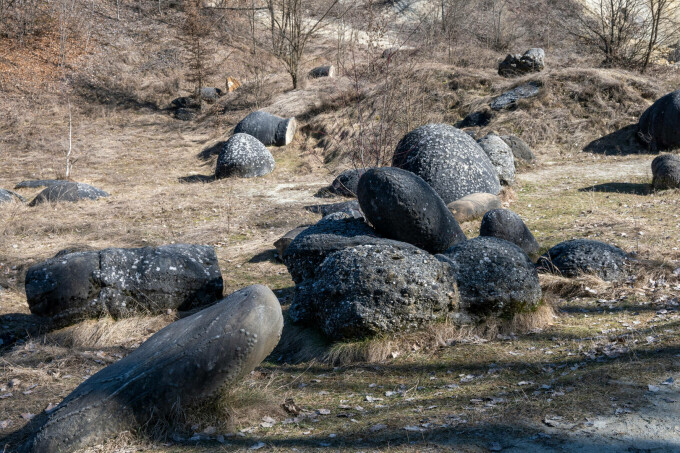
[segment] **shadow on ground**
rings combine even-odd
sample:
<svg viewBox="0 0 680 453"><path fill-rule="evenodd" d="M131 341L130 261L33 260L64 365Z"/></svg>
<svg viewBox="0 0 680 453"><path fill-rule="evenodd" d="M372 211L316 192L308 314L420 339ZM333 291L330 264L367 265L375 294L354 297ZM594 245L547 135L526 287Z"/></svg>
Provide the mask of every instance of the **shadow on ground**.
<svg viewBox="0 0 680 453"><path fill-rule="evenodd" d="M596 192L617 193L643 195L649 195L653 190L651 184L637 183L615 182L610 182L591 186L579 189L580 192Z"/></svg>
<svg viewBox="0 0 680 453"><path fill-rule="evenodd" d="M215 181L216 179L214 175L190 175L188 176L180 177L178 182L185 183L207 183Z"/></svg>
<svg viewBox="0 0 680 453"><path fill-rule="evenodd" d="M592 154L615 155L646 154L650 152L642 146L638 141L636 137L637 133L637 124L632 124L591 142L583 150Z"/></svg>

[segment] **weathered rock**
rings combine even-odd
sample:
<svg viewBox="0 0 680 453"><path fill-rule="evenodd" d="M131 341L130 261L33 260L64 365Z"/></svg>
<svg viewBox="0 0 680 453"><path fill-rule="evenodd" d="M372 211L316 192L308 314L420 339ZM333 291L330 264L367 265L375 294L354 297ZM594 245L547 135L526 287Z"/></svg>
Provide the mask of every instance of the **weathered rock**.
<svg viewBox="0 0 680 453"><path fill-rule="evenodd" d="M320 214L324 217L336 213L344 213L356 218L363 218L363 216L358 201L354 200L330 204L304 206L307 211Z"/></svg>
<svg viewBox="0 0 680 453"><path fill-rule="evenodd" d="M348 197L356 197L358 184L359 179L367 169L348 169L339 174L328 188L328 191L335 194Z"/></svg>
<svg viewBox="0 0 680 453"><path fill-rule="evenodd" d="M283 236L273 243L278 253L278 257L282 260L285 251L295 238L303 231L307 229L310 225L304 225L306 226L301 226L289 231Z"/></svg>
<svg viewBox="0 0 680 453"><path fill-rule="evenodd" d="M84 199L95 200L101 197L109 197L108 193L90 185L82 183L72 182L66 182L58 184L50 185L36 196L29 204L29 206L35 206L47 202L76 202Z"/></svg>
<svg viewBox="0 0 680 453"><path fill-rule="evenodd" d="M21 202L25 202L25 199L18 194L12 191L4 189L0 189L0 204L15 201Z"/></svg>
<svg viewBox="0 0 680 453"><path fill-rule="evenodd" d="M500 137L510 148L514 157L516 166L519 163L530 163L535 161L535 155L529 146L521 139L513 135L505 135Z"/></svg>
<svg viewBox="0 0 680 453"><path fill-rule="evenodd" d="M446 204L470 194L482 192L498 194L501 188L496 171L488 157L474 139L464 132L451 126L443 124L428 124L408 133L397 145L393 158L393 166L410 171L424 179L439 195Z"/></svg>
<svg viewBox="0 0 680 453"><path fill-rule="evenodd" d="M360 179L358 187L358 200L366 218L380 234L388 238L409 243L433 253L442 252L458 242L466 240L465 236L457 222L437 193L420 177L406 170L388 167L368 170Z"/></svg>
<svg viewBox="0 0 680 453"><path fill-rule="evenodd" d="M291 118L285 119L263 111L257 111L250 114L237 124L234 131L235 134L244 133L252 136L256 138L266 146L283 146L289 144L292 140L296 131L297 125L295 118Z"/></svg>
<svg viewBox="0 0 680 453"><path fill-rule="evenodd" d="M497 171L500 182L510 186L514 184L515 180L515 166L514 157L511 149L498 135L493 134L489 134L478 141L478 143L487 155Z"/></svg>
<svg viewBox="0 0 680 453"><path fill-rule="evenodd" d="M392 241L392 244L364 245L344 249L328 256L318 270L315 279L307 280L296 287L295 297L288 313L293 321L314 325L320 329L333 340L361 338L377 334L418 327L424 323L445 318L457 305L455 279L448 264L439 261L427 253L409 245Z"/></svg>
<svg viewBox="0 0 680 453"><path fill-rule="evenodd" d="M23 181L19 183L14 187L15 189L28 188L49 187L54 185L58 185L67 183L70 181L62 180L57 180L50 179L46 180L29 180Z"/></svg>
<svg viewBox="0 0 680 453"><path fill-rule="evenodd" d="M485 193L474 193L446 205L459 223L465 222L483 217L485 213L493 209L497 209L502 207L502 203L497 195Z"/></svg>
<svg viewBox="0 0 680 453"><path fill-rule="evenodd" d="M638 137L643 144L649 149L654 152L680 147L680 90L677 90L660 98L645 111L640 118L638 125Z"/></svg>
<svg viewBox="0 0 680 453"><path fill-rule="evenodd" d="M225 93L220 88L212 87L203 87L201 90L201 99L206 102L213 103L217 101Z"/></svg>
<svg viewBox="0 0 680 453"><path fill-rule="evenodd" d="M184 96L186 97L181 97L174 99L171 103L172 107L176 109L200 109L200 104L197 99L191 96Z"/></svg>
<svg viewBox="0 0 680 453"><path fill-rule="evenodd" d="M335 77L336 71L334 65L327 65L325 66L320 66L313 69L309 72L309 77L312 78L328 77L331 78Z"/></svg>
<svg viewBox="0 0 680 453"><path fill-rule="evenodd" d="M574 277L584 274L593 274L607 281L616 281L627 277L632 260L626 252L617 247L599 241L582 239L576 239L560 243L549 249L547 253L540 257L537 264L539 271L561 274L566 277Z"/></svg>
<svg viewBox="0 0 680 453"><path fill-rule="evenodd" d="M459 128L478 127L484 127L488 125L493 118L493 112L489 110L483 110L481 111L474 112L468 115L463 119L455 124L455 127Z"/></svg>
<svg viewBox="0 0 680 453"><path fill-rule="evenodd" d="M653 176L653 185L655 189L660 190L680 188L680 156L668 154L654 158L651 165Z"/></svg>
<svg viewBox="0 0 680 453"><path fill-rule="evenodd" d="M480 236L496 237L513 243L520 247L527 255L535 257L539 250L540 246L531 232L520 217L515 213L506 209L495 209L486 213L482 220L480 228Z"/></svg>
<svg viewBox="0 0 680 453"><path fill-rule="evenodd" d="M269 151L259 140L252 136L244 133L237 133L227 140L222 149L218 157L215 173L215 178L224 178L232 176L236 176L244 178L259 177L272 172L275 167L275 161L272 155Z"/></svg>
<svg viewBox="0 0 680 453"><path fill-rule="evenodd" d="M94 445L123 431L140 432L155 421L171 422L182 410L207 400L226 388L238 383L270 354L280 339L283 323L280 304L274 294L266 286L256 285L237 291L213 306L171 324L155 334L126 357L102 370L81 384L58 405L24 447L24 452L41 453L69 452Z"/></svg>
<svg viewBox="0 0 680 453"><path fill-rule="evenodd" d="M532 81L514 88L493 99L490 105L491 109L496 111L506 109L514 108L519 100L534 97L538 95L540 91L540 83Z"/></svg>
<svg viewBox="0 0 680 453"><path fill-rule="evenodd" d="M221 297L223 282L214 249L210 246L175 244L155 248L119 249L112 248L99 251L81 252L58 256L29 268L25 281L26 295L31 312L36 315L51 318L56 324L67 325L85 319L109 315L118 318L140 313L161 313L169 309L185 310L214 302Z"/></svg>
<svg viewBox="0 0 680 453"><path fill-rule="evenodd" d="M343 213L336 213L325 217L317 223L299 234L290 244L283 254L283 260L294 282L299 283L314 276L315 272L326 257L333 252L349 247L366 244L374 244L384 241L363 219L357 219Z"/></svg>
<svg viewBox="0 0 680 453"><path fill-rule="evenodd" d="M545 66L545 53L543 49L539 48L531 48L522 55L516 55L508 54L503 62L500 62L498 72L500 76L507 77L512 77L521 76L529 73L542 71Z"/></svg>
<svg viewBox="0 0 680 453"><path fill-rule="evenodd" d="M529 257L518 246L505 240L493 237L478 237L456 245L439 257L450 263L456 276L460 298L460 307L470 313L482 316L494 315L507 316L532 309L540 303L542 295L537 272Z"/></svg>

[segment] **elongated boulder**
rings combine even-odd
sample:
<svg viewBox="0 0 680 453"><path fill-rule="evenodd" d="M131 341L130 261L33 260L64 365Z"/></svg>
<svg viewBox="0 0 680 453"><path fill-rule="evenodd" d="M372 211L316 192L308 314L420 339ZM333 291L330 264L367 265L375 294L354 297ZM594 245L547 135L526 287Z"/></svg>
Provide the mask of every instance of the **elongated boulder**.
<svg viewBox="0 0 680 453"><path fill-rule="evenodd" d="M638 136L641 142L649 149L654 152L680 147L680 90L677 90L660 98L645 111L640 118L638 125Z"/></svg>
<svg viewBox="0 0 680 453"><path fill-rule="evenodd" d="M109 197L108 193L90 185L82 183L72 182L62 182L64 183L54 184L49 186L38 194L30 203L29 206L35 206L47 202L76 202L84 199L95 200L101 197Z"/></svg>
<svg viewBox="0 0 680 453"><path fill-rule="evenodd" d="M391 241L391 244L363 245L344 249L330 255L324 260L315 277L298 285L289 313L292 321L312 325L320 329L330 338L334 340L362 338L382 333L415 328L427 322L443 319L457 307L455 280L448 264L441 262L426 252L408 244Z"/></svg>
<svg viewBox="0 0 680 453"><path fill-rule="evenodd" d="M325 66L320 66L312 69L309 73L309 78L316 78L327 77L331 78L335 77L336 70L334 65L327 65Z"/></svg>
<svg viewBox="0 0 680 453"><path fill-rule="evenodd" d="M459 223L465 222L483 217L485 213L491 210L501 208L502 204L499 197L496 195L485 193L474 193L446 205Z"/></svg>
<svg viewBox="0 0 680 453"><path fill-rule="evenodd" d="M482 192L494 194L498 194L501 189L496 170L482 148L465 132L445 124L428 124L409 132L397 145L391 165L412 172L419 176L433 188L446 204L470 194Z"/></svg>
<svg viewBox="0 0 680 453"><path fill-rule="evenodd" d="M680 157L676 155L667 154L665 155L659 156L654 159L651 166L653 175L653 181L652 183L655 189L660 190L680 188Z"/></svg>
<svg viewBox="0 0 680 453"><path fill-rule="evenodd" d="M305 210L315 213L320 214L324 217L337 213L345 213L356 218L363 218L363 214L361 212L360 206L357 200L353 200L337 203L305 206Z"/></svg>
<svg viewBox="0 0 680 453"><path fill-rule="evenodd" d="M630 272L634 260L622 249L600 241L581 239L574 239L557 244L540 257L537 263L539 271L559 274L566 277L576 277L582 274L590 274L595 275L607 281L618 281L624 279Z"/></svg>
<svg viewBox="0 0 680 453"><path fill-rule="evenodd" d="M456 277L460 298L460 308L477 316L496 315L506 317L532 309L540 303L542 295L537 272L529 257L516 245L505 240L493 237L478 237L454 246L444 254L437 256L450 264Z"/></svg>
<svg viewBox="0 0 680 453"><path fill-rule="evenodd" d="M478 141L479 144L487 155L497 172L500 182L509 186L513 185L515 181L515 164L512 149L497 135L493 134L489 134Z"/></svg>
<svg viewBox="0 0 680 453"><path fill-rule="evenodd" d="M0 204L14 201L19 202L25 202L25 200L21 196L14 192L9 190L4 189L0 189Z"/></svg>
<svg viewBox="0 0 680 453"><path fill-rule="evenodd" d="M432 253L442 252L466 238L456 220L437 193L420 177L406 170L388 167L368 170L359 180L358 197L361 208L366 218L381 235L388 238L409 243Z"/></svg>
<svg viewBox="0 0 680 453"><path fill-rule="evenodd" d="M84 382L62 401L24 447L24 452L41 453L69 452L96 444L123 431L139 432L157 420L170 421L185 408L207 400L226 387L236 384L270 354L280 339L283 323L280 304L274 294L266 286L256 285L237 291L213 306L171 324L153 335L137 349L121 360L105 368Z"/></svg>
<svg viewBox="0 0 680 453"><path fill-rule="evenodd" d="M263 111L257 111L251 113L238 123L234 131L235 134L244 133L252 136L256 138L266 146L285 146L291 142L296 132L297 124L295 118L291 118L285 119Z"/></svg>
<svg viewBox="0 0 680 453"><path fill-rule="evenodd" d="M496 237L513 243L521 248L526 254L535 258L539 251L540 247L534 236L520 217L515 213L506 209L495 209L486 213L482 220L480 228L480 236Z"/></svg>
<svg viewBox="0 0 680 453"><path fill-rule="evenodd" d="M537 96L539 94L541 85L538 82L532 81L516 87L503 93L499 96L493 99L490 105L492 110L496 111L515 108L520 100Z"/></svg>
<svg viewBox="0 0 680 453"><path fill-rule="evenodd" d="M227 140L222 149L218 157L215 173L216 178L223 178L234 176L245 178L260 177L272 172L275 167L275 161L272 155L266 147L257 139L250 135L242 133L237 133Z"/></svg>
<svg viewBox="0 0 680 453"><path fill-rule="evenodd" d="M106 315L118 318L141 313L160 313L170 309L185 310L215 302L222 296L223 283L214 248L202 245L173 244L155 248L119 249L112 248L99 251L87 251L58 256L33 266L27 272L25 282L26 295L31 312L36 315L50 318L59 325L71 324L87 318L95 318Z"/></svg>

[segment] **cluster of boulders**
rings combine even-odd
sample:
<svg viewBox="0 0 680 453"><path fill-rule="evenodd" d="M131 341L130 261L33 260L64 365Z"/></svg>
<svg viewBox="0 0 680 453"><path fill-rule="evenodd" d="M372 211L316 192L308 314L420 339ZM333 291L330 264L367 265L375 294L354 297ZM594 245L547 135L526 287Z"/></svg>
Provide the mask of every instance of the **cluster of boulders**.
<svg viewBox="0 0 680 453"><path fill-rule="evenodd" d="M515 54L508 54L504 60L499 64L498 73L504 77L516 77L536 72L539 72L543 70L545 66L545 53L543 49L539 48L534 48L527 50L523 55Z"/></svg>
<svg viewBox="0 0 680 453"><path fill-rule="evenodd" d="M63 180L30 180L28 181L23 181L16 185L15 189L27 188L46 187L28 205L32 207L45 203L70 202L76 202L80 200L95 200L102 197L107 197L111 195L102 190L88 184ZM14 201L23 203L27 202L24 198L15 192L4 189L0 189L0 204Z"/></svg>

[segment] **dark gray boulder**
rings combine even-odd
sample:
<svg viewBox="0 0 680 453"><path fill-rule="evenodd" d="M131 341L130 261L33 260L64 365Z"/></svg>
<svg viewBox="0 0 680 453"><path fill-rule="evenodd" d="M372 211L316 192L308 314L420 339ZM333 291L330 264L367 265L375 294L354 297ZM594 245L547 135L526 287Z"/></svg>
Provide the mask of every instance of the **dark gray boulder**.
<svg viewBox="0 0 680 453"><path fill-rule="evenodd" d="M276 241L273 244L277 250L279 259L283 259L284 252L297 236L303 231L307 229L310 225L304 225L306 226L301 226L289 231Z"/></svg>
<svg viewBox="0 0 680 453"><path fill-rule="evenodd" d="M520 247L527 255L535 257L539 250L540 246L531 232L519 216L515 213L506 209L495 209L486 213L482 220L480 228L480 236L500 238L513 243Z"/></svg>
<svg viewBox="0 0 680 453"><path fill-rule="evenodd" d="M496 111L506 109L510 109L516 107L518 101L522 99L526 99L537 96L539 94L541 85L537 82L532 81L516 87L508 91L493 99L490 105L491 109Z"/></svg>
<svg viewBox="0 0 680 453"><path fill-rule="evenodd" d="M299 283L306 279L312 278L320 265L329 254L345 248L365 244L374 244L384 241L363 219L358 219L344 213L336 213L325 217L316 224L299 233L286 249L283 255L283 260L294 282Z"/></svg>
<svg viewBox="0 0 680 453"><path fill-rule="evenodd" d="M200 109L200 103L195 97L191 96L187 96L181 97L175 99L171 102L172 108L179 109Z"/></svg>
<svg viewBox="0 0 680 453"><path fill-rule="evenodd" d="M4 189L0 189L0 204L14 201L21 202L25 202L25 199L18 194L12 191Z"/></svg>
<svg viewBox="0 0 680 453"><path fill-rule="evenodd" d="M274 294L266 286L256 285L237 291L213 306L173 323L156 333L126 357L100 371L81 384L58 405L46 418L23 448L23 452L40 453L70 452L97 444L123 431L142 432L157 421L171 423L184 410L209 400L228 387L237 384L269 355L280 339L283 323L280 304Z"/></svg>
<svg viewBox="0 0 680 453"><path fill-rule="evenodd" d="M70 182L65 180L58 180L48 179L46 180L26 180L16 184L15 189L27 188L48 187L55 185L64 184Z"/></svg>
<svg viewBox="0 0 680 453"><path fill-rule="evenodd" d="M545 53L543 49L539 48L533 48L528 50L522 55L514 54L516 55L508 54L506 57L499 65L498 74L504 77L515 77L525 75L529 73L542 71L545 66Z"/></svg>
<svg viewBox="0 0 680 453"><path fill-rule="evenodd" d="M215 178L224 178L234 176L245 178L258 177L263 176L273 171L275 167L275 161L272 155L266 147L257 139L250 135L242 133L237 133L227 140L218 156L215 173Z"/></svg>
<svg viewBox="0 0 680 453"><path fill-rule="evenodd" d="M305 206L305 209L310 212L320 214L325 217L326 216L337 213L345 213L356 218L363 218L363 214L361 213L361 209L357 200L352 200L343 202L330 204Z"/></svg>
<svg viewBox="0 0 680 453"><path fill-rule="evenodd" d="M334 65L326 65L324 66L320 66L312 69L309 73L309 78L316 78L327 77L331 78L335 77L336 70Z"/></svg>
<svg viewBox="0 0 680 453"><path fill-rule="evenodd" d="M643 144L649 149L654 152L680 147L680 90L677 90L662 97L652 104L641 116L638 125L638 137Z"/></svg>
<svg viewBox="0 0 680 453"><path fill-rule="evenodd" d="M465 236L457 222L440 197L422 178L408 171L397 168L386 167L367 170L358 183L358 199L362 210L366 218L381 235L388 238L409 243L432 253L442 252L458 242L466 240Z"/></svg>
<svg viewBox="0 0 680 453"><path fill-rule="evenodd" d="M498 135L492 134L489 134L478 141L478 143L487 155L494 166L497 172L500 182L511 187L515 181L515 166L514 157L511 149Z"/></svg>
<svg viewBox="0 0 680 453"><path fill-rule="evenodd" d="M512 135L505 135L500 137L510 148L512 152L515 159L515 164L522 163L530 163L535 161L535 155L529 146L523 140L516 136Z"/></svg>
<svg viewBox="0 0 680 453"><path fill-rule="evenodd" d="M251 113L238 123L234 130L234 134L244 133L252 136L256 138L266 146L283 146L289 144L292 140L296 131L297 125L295 118L291 118L285 119L263 111L257 111Z"/></svg>
<svg viewBox="0 0 680 453"><path fill-rule="evenodd" d="M651 165L653 176L653 185L655 189L660 190L680 188L680 156L668 154L654 158Z"/></svg>
<svg viewBox="0 0 680 453"><path fill-rule="evenodd" d="M293 322L304 323L317 327L333 340L362 338L382 333L415 328L425 323L446 318L448 314L457 308L457 300L454 277L448 264L441 262L426 252L406 244L393 242L391 244L363 245L344 249L330 255L324 260L313 279L307 280L297 286L289 314Z"/></svg>
<svg viewBox="0 0 680 453"><path fill-rule="evenodd" d="M159 247L148 247L132 249L109 249L60 255L31 267L26 274L25 285L27 299L31 312L36 315L51 318L57 325L68 325L85 319L109 315L118 318L141 313L158 314L170 309L186 310L212 303L222 296L223 283L214 248L202 245L173 244Z"/></svg>
<svg viewBox="0 0 680 453"><path fill-rule="evenodd" d="M356 197L358 184L359 179L367 169L348 169L339 174L327 189L329 192L346 197Z"/></svg>
<svg viewBox="0 0 680 453"><path fill-rule="evenodd" d="M485 193L477 193L468 195L447 205L448 208L459 223L465 222L483 217L485 213L493 209L501 208L502 204L499 197L496 195Z"/></svg>
<svg viewBox="0 0 680 453"><path fill-rule="evenodd" d="M451 264L458 284L461 309L478 316L498 315L504 317L531 310L539 304L542 298L542 294L537 272L534 265L524 251L514 244L496 237L477 237L454 246L444 254L436 256Z"/></svg>
<svg viewBox="0 0 680 453"><path fill-rule="evenodd" d="M482 192L498 194L501 189L496 171L488 157L474 139L464 132L451 126L443 124L428 124L412 131L402 138L396 148L393 158L392 165L412 172L424 179L439 195L446 204L470 194Z"/></svg>
<svg viewBox="0 0 680 453"><path fill-rule="evenodd" d="M560 243L549 249L547 253L540 257L537 263L539 271L559 274L566 277L574 277L584 274L593 274L607 281L617 281L623 279L628 275L632 262L631 257L624 251L617 247L599 241L583 239L576 239Z"/></svg>
<svg viewBox="0 0 680 453"><path fill-rule="evenodd" d="M225 93L220 88L212 87L203 87L201 90L201 99L206 102L211 103L215 102Z"/></svg>
<svg viewBox="0 0 680 453"><path fill-rule="evenodd" d="M75 202L86 199L93 200L103 197L109 197L108 193L90 185L82 183L72 182L65 182L63 183L51 185L39 193L29 204L29 206L35 206L47 202Z"/></svg>
<svg viewBox="0 0 680 453"><path fill-rule="evenodd" d="M490 124L490 123L493 118L493 112L487 109L488 110L484 110L475 112L469 114L464 118L455 124L455 127L459 128L480 127L484 127Z"/></svg>

